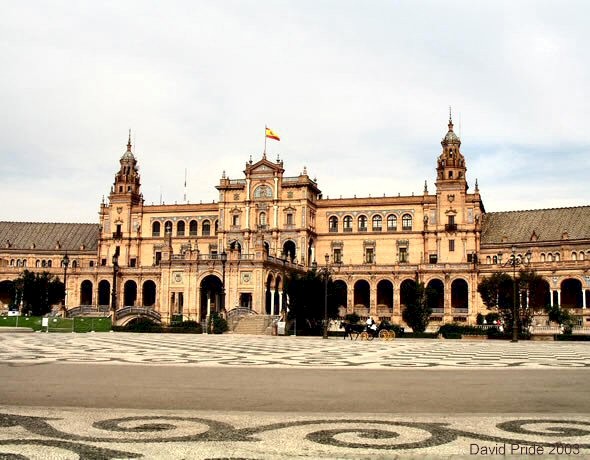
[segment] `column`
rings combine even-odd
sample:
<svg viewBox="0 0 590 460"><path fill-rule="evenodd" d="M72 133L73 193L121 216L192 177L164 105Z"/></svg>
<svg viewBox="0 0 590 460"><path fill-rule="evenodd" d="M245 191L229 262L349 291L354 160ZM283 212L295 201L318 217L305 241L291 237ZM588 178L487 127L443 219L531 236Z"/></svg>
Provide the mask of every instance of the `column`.
<svg viewBox="0 0 590 460"><path fill-rule="evenodd" d="M283 308L283 292L281 291L279 291L279 314L280 314Z"/></svg>
<svg viewBox="0 0 590 460"><path fill-rule="evenodd" d="M556 292L557 290L558 298L558 304L561 308L561 289L557 289Z"/></svg>
<svg viewBox="0 0 590 460"><path fill-rule="evenodd" d="M275 314L275 295L276 291L277 290L273 289L269 292L271 292L271 297L270 310L270 314L273 315Z"/></svg>

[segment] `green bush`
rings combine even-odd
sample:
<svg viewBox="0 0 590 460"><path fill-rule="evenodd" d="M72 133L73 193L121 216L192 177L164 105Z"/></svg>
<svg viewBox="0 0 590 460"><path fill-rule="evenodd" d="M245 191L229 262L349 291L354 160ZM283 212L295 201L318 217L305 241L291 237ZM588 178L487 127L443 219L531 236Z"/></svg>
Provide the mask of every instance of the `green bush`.
<svg viewBox="0 0 590 460"><path fill-rule="evenodd" d="M138 318L129 322L122 330L129 332L162 332L162 326L158 324L147 318Z"/></svg>
<svg viewBox="0 0 590 460"><path fill-rule="evenodd" d="M203 333L201 324L195 321L185 321L175 324L162 330L162 332L177 333L190 333L199 334Z"/></svg>
<svg viewBox="0 0 590 460"><path fill-rule="evenodd" d="M403 338L426 338L433 339L438 337L437 333L417 332L405 332L403 336Z"/></svg>
<svg viewBox="0 0 590 460"><path fill-rule="evenodd" d="M449 336L452 335L481 335L488 335L487 330L476 327L458 324L454 323L450 323L441 326L438 331L438 334L440 334L445 338L453 338Z"/></svg>
<svg viewBox="0 0 590 460"><path fill-rule="evenodd" d="M221 334L228 331L229 329L227 321L216 312L213 312L209 319L208 326L208 330L215 334Z"/></svg>
<svg viewBox="0 0 590 460"><path fill-rule="evenodd" d="M558 334L554 335L554 340L559 341L590 341L590 335L573 335L561 334Z"/></svg>

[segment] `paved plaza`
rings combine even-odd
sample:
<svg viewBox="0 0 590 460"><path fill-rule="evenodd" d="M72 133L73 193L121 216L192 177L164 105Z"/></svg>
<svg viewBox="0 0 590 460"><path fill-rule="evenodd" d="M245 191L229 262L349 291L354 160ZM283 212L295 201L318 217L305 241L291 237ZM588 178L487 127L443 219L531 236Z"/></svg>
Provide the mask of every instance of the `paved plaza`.
<svg viewBox="0 0 590 460"><path fill-rule="evenodd" d="M175 335L108 333L84 334L4 333L0 335L0 458L29 459L116 458L178 459L372 458L553 458L588 458L590 454L590 384L590 343L522 342L399 339L389 342L377 340L370 342L302 337Z"/></svg>
<svg viewBox="0 0 590 460"><path fill-rule="evenodd" d="M256 366L282 368L416 368L590 368L590 343L578 342L538 342L522 341L515 343L504 341L481 340L477 341L459 340L398 339L391 341L374 340L369 342L331 337L327 340L315 337L281 337L230 335L216 335L101 333L75 334L65 333L37 333L33 334L0 334L0 354L2 361L14 364L40 364L54 362L109 364L175 365L190 366Z"/></svg>

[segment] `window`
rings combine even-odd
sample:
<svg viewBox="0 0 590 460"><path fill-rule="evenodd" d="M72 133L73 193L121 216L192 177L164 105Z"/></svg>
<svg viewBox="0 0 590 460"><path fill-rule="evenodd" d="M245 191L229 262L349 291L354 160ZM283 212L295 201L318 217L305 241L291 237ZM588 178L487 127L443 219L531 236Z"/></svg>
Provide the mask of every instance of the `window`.
<svg viewBox="0 0 590 460"><path fill-rule="evenodd" d="M449 252L454 252L455 250L455 240L449 240Z"/></svg>
<svg viewBox="0 0 590 460"><path fill-rule="evenodd" d="M154 260L155 265L160 265L161 259L162 254L161 251L156 251L155 254L155 262Z"/></svg>
<svg viewBox="0 0 590 460"><path fill-rule="evenodd" d="M493 264L498 264L498 256L494 255L493 258Z"/></svg>
<svg viewBox="0 0 590 460"><path fill-rule="evenodd" d="M52 267L52 262L53 261L49 260L47 262L47 267L50 268Z"/></svg>
<svg viewBox="0 0 590 460"><path fill-rule="evenodd" d="M343 228L344 232L351 232L352 230L352 217L350 216L345 216L343 219Z"/></svg>
<svg viewBox="0 0 590 460"><path fill-rule="evenodd" d="M411 231L412 229L412 216L409 214L404 214L402 217L402 230L405 231Z"/></svg>
<svg viewBox="0 0 590 460"><path fill-rule="evenodd" d="M329 219L329 232L338 232L338 218L335 216L331 216Z"/></svg>
<svg viewBox="0 0 590 460"><path fill-rule="evenodd" d="M161 227L159 222L154 222L152 225L152 236L155 237L159 237L160 235L160 229Z"/></svg>
<svg viewBox="0 0 590 460"><path fill-rule="evenodd" d="M573 252L572 252L571 256L571 260L576 261L577 259L577 253Z"/></svg>
<svg viewBox="0 0 590 460"><path fill-rule="evenodd" d="M36 260L35 266L38 268L41 266L41 262L40 260Z"/></svg>
<svg viewBox="0 0 590 460"><path fill-rule="evenodd" d="M360 215L358 219L358 231L367 231L367 217L363 215Z"/></svg>
<svg viewBox="0 0 590 460"><path fill-rule="evenodd" d="M108 259L104 258L102 259L101 260L101 266L106 266L107 264L107 260Z"/></svg>
<svg viewBox="0 0 590 460"><path fill-rule="evenodd" d="M486 262L487 264L491 264L492 262L492 260L490 256L487 256L486 258Z"/></svg>
<svg viewBox="0 0 590 460"><path fill-rule="evenodd" d="M397 229L397 216L392 214L387 216L387 230L390 231L396 231Z"/></svg>
<svg viewBox="0 0 590 460"><path fill-rule="evenodd" d="M185 222L183 221L179 221L177 224L177 236L184 236L185 234Z"/></svg>
<svg viewBox="0 0 590 460"><path fill-rule="evenodd" d="M266 227L267 223L266 217L266 213L265 212L261 212L259 215L259 225L262 227Z"/></svg>
<svg viewBox="0 0 590 460"><path fill-rule="evenodd" d="M429 263L432 264L437 264L437 260L438 260L437 254L430 254L429 257Z"/></svg>
<svg viewBox="0 0 590 460"><path fill-rule="evenodd" d="M560 255L559 253L555 253L554 258L556 262L559 262L560 260Z"/></svg>
<svg viewBox="0 0 590 460"><path fill-rule="evenodd" d="M338 264L342 263L342 249L340 248L334 248L333 251L333 259L334 263Z"/></svg>
<svg viewBox="0 0 590 460"><path fill-rule="evenodd" d="M92 267L90 268L94 267L94 261L90 261L89 263L89 267Z"/></svg>
<svg viewBox="0 0 590 460"><path fill-rule="evenodd" d="M214 234L216 235L218 234L218 230L219 226L218 220L215 220L214 225Z"/></svg>
<svg viewBox="0 0 590 460"><path fill-rule="evenodd" d="M130 267L136 267L137 259L135 258L131 258L130 261Z"/></svg>
<svg viewBox="0 0 590 460"><path fill-rule="evenodd" d="M398 255L399 263L408 263L408 254L407 247L399 247L398 250Z"/></svg>
<svg viewBox="0 0 590 460"><path fill-rule="evenodd" d="M198 225L196 220L191 220L189 224L189 235L192 236L197 236L198 230Z"/></svg>
<svg viewBox="0 0 590 460"><path fill-rule="evenodd" d="M382 216L380 215L374 215L372 219L372 230L375 231L381 231L382 229Z"/></svg>
<svg viewBox="0 0 590 460"><path fill-rule="evenodd" d="M543 253L541 253L540 256L540 260L541 262L545 262L546 258L545 254Z"/></svg>
<svg viewBox="0 0 590 460"><path fill-rule="evenodd" d="M165 235L171 235L172 233L172 222L170 221L166 221L164 226L165 230Z"/></svg>
<svg viewBox="0 0 590 460"><path fill-rule="evenodd" d="M581 252L579 254L579 260L582 261L584 260L584 254L585 253Z"/></svg>
<svg viewBox="0 0 590 460"><path fill-rule="evenodd" d="M202 235L205 236L210 236L211 229L211 225L209 220L204 220L202 226Z"/></svg>
<svg viewBox="0 0 590 460"><path fill-rule="evenodd" d="M236 214L232 215L232 226L237 227L241 226L240 225L240 218L239 214Z"/></svg>
<svg viewBox="0 0 590 460"><path fill-rule="evenodd" d="M370 264L374 263L374 248L372 247L368 247L366 248L365 249L365 263Z"/></svg>
<svg viewBox="0 0 590 460"><path fill-rule="evenodd" d="M254 198L261 199L268 198L272 198L272 188L266 185L262 185L258 187L257 187L254 192Z"/></svg>
<svg viewBox="0 0 590 460"><path fill-rule="evenodd" d="M292 213L287 213L286 218L286 223L289 227L290 226L294 225L294 214Z"/></svg>

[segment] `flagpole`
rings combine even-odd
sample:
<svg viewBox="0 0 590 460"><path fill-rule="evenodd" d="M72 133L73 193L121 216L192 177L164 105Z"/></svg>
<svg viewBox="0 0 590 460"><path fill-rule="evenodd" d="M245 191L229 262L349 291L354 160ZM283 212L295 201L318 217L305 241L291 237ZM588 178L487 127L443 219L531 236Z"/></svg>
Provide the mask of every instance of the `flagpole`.
<svg viewBox="0 0 590 460"><path fill-rule="evenodd" d="M266 156L266 148L267 140L266 131L267 127L265 124L265 130L264 137L265 141L264 146L264 150L263 155Z"/></svg>

